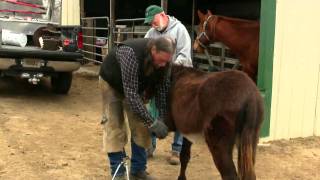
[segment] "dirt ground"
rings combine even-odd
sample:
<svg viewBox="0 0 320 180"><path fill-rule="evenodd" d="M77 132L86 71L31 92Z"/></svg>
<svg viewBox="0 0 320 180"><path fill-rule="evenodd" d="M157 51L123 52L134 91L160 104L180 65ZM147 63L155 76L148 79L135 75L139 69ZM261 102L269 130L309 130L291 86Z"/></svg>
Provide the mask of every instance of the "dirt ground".
<svg viewBox="0 0 320 180"><path fill-rule="evenodd" d="M56 95L50 92L47 81L36 87L24 82L10 78L0 79L0 179L8 180L15 179L31 180L59 179L67 180L81 179L85 180L110 179L106 155L102 150L102 131L99 123L100 119L101 102L97 76L93 73L83 70L75 74L72 87L68 95ZM310 137L290 140L274 141L258 148L256 170L258 179L268 180L301 179L320 180L320 137ZM220 179L219 175L213 164L213 162L205 144L199 144L192 147L192 158L187 173L188 178L192 180ZM166 159L169 153L172 136L159 142L155 157L149 160L148 169L150 173L163 180L176 179L179 171L179 166L172 166L167 164Z"/></svg>

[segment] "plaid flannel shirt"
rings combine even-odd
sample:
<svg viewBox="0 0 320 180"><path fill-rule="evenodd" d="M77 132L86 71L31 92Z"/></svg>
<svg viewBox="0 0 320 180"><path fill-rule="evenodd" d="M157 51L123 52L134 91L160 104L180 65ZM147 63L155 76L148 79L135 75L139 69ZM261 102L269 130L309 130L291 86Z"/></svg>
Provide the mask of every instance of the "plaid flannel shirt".
<svg viewBox="0 0 320 180"><path fill-rule="evenodd" d="M132 48L126 45L122 45L117 49L116 54L117 58L119 61L121 69L122 79L124 94L127 100L132 111L141 117L145 126L150 127L154 121L150 114L144 105L142 98L138 93L139 78L139 63ZM156 104L159 110L160 117L163 118L166 116L167 108L166 104L167 102L167 95L169 88L170 83L168 77L167 79L157 86L155 98L156 98Z"/></svg>

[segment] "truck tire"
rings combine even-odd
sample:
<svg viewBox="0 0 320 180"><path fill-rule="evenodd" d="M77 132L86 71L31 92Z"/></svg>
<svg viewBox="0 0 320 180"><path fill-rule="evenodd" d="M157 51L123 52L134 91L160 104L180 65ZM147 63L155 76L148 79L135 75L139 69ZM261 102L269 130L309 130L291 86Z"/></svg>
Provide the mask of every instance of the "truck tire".
<svg viewBox="0 0 320 180"><path fill-rule="evenodd" d="M61 94L67 94L71 86L72 80L72 72L60 72L56 75L58 76L52 76L51 79L51 84L52 90L54 93Z"/></svg>

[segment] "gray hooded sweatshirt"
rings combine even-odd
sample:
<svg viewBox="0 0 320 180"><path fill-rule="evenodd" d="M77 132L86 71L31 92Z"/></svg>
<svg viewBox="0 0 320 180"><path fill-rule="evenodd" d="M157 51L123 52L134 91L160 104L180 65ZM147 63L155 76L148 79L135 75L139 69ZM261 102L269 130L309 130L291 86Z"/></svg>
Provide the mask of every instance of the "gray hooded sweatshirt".
<svg viewBox="0 0 320 180"><path fill-rule="evenodd" d="M157 38L163 36L168 36L175 40L177 44L176 52L173 63L178 64L189 67L192 67L191 50L191 39L188 32L185 27L180 21L175 18L171 16L167 15L169 18L169 22L167 28L162 32L160 32L153 28L149 29L145 36L145 38Z"/></svg>

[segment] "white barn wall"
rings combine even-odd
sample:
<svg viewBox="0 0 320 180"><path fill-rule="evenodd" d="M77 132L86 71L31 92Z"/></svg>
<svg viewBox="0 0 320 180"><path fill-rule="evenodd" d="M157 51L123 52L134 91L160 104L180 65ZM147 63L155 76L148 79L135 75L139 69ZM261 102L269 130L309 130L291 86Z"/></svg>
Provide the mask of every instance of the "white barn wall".
<svg viewBox="0 0 320 180"><path fill-rule="evenodd" d="M320 66L320 20L319 22L320 13L319 9L320 5L320 0L277 0L276 10L275 40L273 70L273 85L272 94L270 136L268 139L276 139L302 137L316 135L320 135L320 90L318 85L320 76L319 74Z"/></svg>
<svg viewBox="0 0 320 180"><path fill-rule="evenodd" d="M62 0L62 19L61 21L62 25L69 26L67 25L74 26L72 25L76 26L80 25L80 0Z"/></svg>

